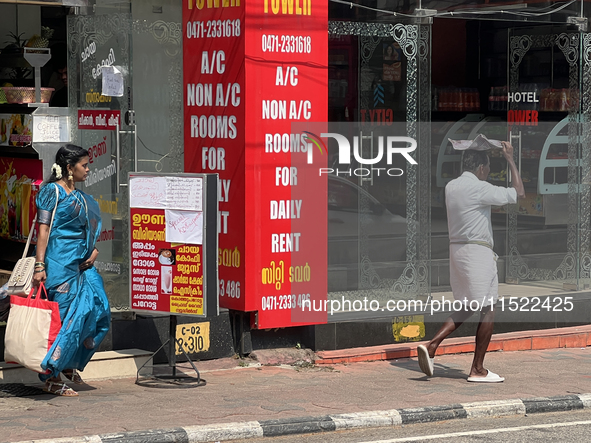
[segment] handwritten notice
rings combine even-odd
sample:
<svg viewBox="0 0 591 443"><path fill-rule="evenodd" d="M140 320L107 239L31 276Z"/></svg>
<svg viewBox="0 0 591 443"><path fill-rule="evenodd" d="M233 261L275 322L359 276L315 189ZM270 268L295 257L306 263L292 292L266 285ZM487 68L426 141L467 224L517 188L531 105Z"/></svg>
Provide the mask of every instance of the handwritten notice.
<svg viewBox="0 0 591 443"><path fill-rule="evenodd" d="M102 66L102 95L106 96L110 96L119 97L123 96L124 88L124 82L122 73L114 66Z"/></svg>
<svg viewBox="0 0 591 443"><path fill-rule="evenodd" d="M166 177L166 205L167 209L189 210L196 211L202 211L202 192L203 182L201 178L177 177Z"/></svg>
<svg viewBox="0 0 591 443"><path fill-rule="evenodd" d="M143 177L139 176L130 178L130 207L143 208L162 209L166 209L167 193L167 182L166 177Z"/></svg>
<svg viewBox="0 0 591 443"><path fill-rule="evenodd" d="M33 115L33 142L70 142L69 116L38 115Z"/></svg>
<svg viewBox="0 0 591 443"><path fill-rule="evenodd" d="M203 212L166 210L165 212L166 228L166 242L175 243L194 244L203 245Z"/></svg>

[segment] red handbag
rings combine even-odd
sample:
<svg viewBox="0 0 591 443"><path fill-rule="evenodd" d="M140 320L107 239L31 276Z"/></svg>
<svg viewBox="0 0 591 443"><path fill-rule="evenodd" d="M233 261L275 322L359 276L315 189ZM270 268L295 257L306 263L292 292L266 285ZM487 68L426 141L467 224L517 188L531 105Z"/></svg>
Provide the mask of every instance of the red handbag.
<svg viewBox="0 0 591 443"><path fill-rule="evenodd" d="M27 297L11 296L11 305L5 335L5 349L4 358L6 362L19 364L36 372L45 374L49 373L40 366L54 342L61 328L61 322L58 303L47 300L47 293L43 283L38 287L32 289Z"/></svg>

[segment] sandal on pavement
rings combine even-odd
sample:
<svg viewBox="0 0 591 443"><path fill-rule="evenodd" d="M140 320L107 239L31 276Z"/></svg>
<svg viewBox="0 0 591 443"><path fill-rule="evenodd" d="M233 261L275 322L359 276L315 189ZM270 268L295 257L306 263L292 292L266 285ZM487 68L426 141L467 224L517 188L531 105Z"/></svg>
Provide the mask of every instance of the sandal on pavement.
<svg viewBox="0 0 591 443"><path fill-rule="evenodd" d="M79 373L76 369L72 369L74 370L70 370L62 371L62 374L69 380L76 384L84 384L84 382Z"/></svg>
<svg viewBox="0 0 591 443"><path fill-rule="evenodd" d="M434 372L434 358L430 358L428 352L427 348L423 345L418 345L417 350L418 360L420 368L423 373L428 376L433 376Z"/></svg>
<svg viewBox="0 0 591 443"><path fill-rule="evenodd" d="M59 396L71 397L75 397L79 395L78 393L64 383L62 382L51 382L47 381L43 390L43 391L52 394Z"/></svg>
<svg viewBox="0 0 591 443"><path fill-rule="evenodd" d="M468 383L469 382L480 383L498 383L502 382L506 379L505 378L498 375L489 370L487 370L487 375L483 377L479 376L471 376L467 378Z"/></svg>

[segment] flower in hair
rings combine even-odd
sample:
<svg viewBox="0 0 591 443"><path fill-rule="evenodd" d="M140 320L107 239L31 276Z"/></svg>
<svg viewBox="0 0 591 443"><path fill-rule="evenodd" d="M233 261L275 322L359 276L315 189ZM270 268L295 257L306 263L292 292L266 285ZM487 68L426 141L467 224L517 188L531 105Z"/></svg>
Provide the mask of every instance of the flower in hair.
<svg viewBox="0 0 591 443"><path fill-rule="evenodd" d="M62 168L58 164L54 163L51 168L52 171L55 175L57 179L61 179L62 177Z"/></svg>

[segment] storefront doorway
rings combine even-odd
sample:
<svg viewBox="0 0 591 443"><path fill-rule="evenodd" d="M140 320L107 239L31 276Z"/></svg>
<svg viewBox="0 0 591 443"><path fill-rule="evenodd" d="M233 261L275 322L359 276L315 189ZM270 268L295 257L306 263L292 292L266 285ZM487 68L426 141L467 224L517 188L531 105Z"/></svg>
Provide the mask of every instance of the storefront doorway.
<svg viewBox="0 0 591 443"><path fill-rule="evenodd" d="M583 89L581 73L582 55L584 51L585 35L568 29L564 26L542 26L535 28L511 29L509 33L509 76L507 121L510 133L516 147L527 192L526 199L508 212L506 282L514 284L544 285L552 288L572 290L582 289L583 263L588 255L589 245L582 235L586 230L588 215L581 212L582 204L589 199L589 190L582 186L584 166L583 151L582 124L589 117L581 106L580 93Z"/></svg>
<svg viewBox="0 0 591 443"><path fill-rule="evenodd" d="M351 165L352 174L345 171L336 172L328 178L328 221L329 299L374 300L384 305L388 300L426 298L430 292L429 247L430 216L429 197L430 167L429 129L430 85L430 25L404 24L330 22L329 30L329 125L358 137L361 157L365 159L377 158L379 143L391 136L407 136L417 141L417 149L411 152L415 165L400 156L389 161L383 160L369 168L358 162ZM331 147L329 143L329 163L331 159Z"/></svg>
<svg viewBox="0 0 591 443"><path fill-rule="evenodd" d="M102 231L97 247L100 253L97 268L102 272L112 306L116 309L128 308L128 277L127 264L129 255L127 237L123 233L127 232L127 191L126 184L128 172L135 170L135 130L132 100L133 83L132 68L132 27L131 6L130 2L97 2L94 8L84 8L74 15L68 16L68 79L70 111L78 125L72 136L73 143L88 148L91 154L89 177L82 186L84 191L93 195L101 207ZM104 66L113 66L119 73L123 86L121 95L104 91L103 75L107 75ZM95 117L94 126L85 125L82 119L87 116ZM101 117L111 121L102 122L96 118Z"/></svg>
<svg viewBox="0 0 591 443"><path fill-rule="evenodd" d="M99 201L103 222L103 231L98 246L100 253L98 266L105 281L111 304L115 310L129 310L129 242L127 176L130 171L165 172L183 172L182 119L182 64L181 3L165 0L148 4L140 1L98 1L94 7L77 8L68 18L68 56L70 107L73 118L80 123L79 114L85 110L119 114L118 128L110 125L105 129L79 129L72 134L73 141L91 150L91 177L82 187ZM113 66L120 72L123 85L122 95L104 96L102 66Z"/></svg>
<svg viewBox="0 0 591 443"><path fill-rule="evenodd" d="M531 25L522 23L461 21L458 25L465 29L466 39L480 42L472 51L467 44L467 53L461 64L467 74L458 86L435 84L433 132L441 132L432 200L439 203L433 214L442 221L445 217L443 191L445 184L460 173L460 155L452 150L448 139L472 139L479 133L493 139L510 140L515 148L516 161L526 188L526 197L516 205L493 209L492 216L496 251L499 255L499 281L508 285L519 285L532 288L531 295L586 289L588 247L586 238L588 214L583 209L589 197L583 179L586 165L584 127L588 117L583 91L586 35L563 23ZM447 232L434 230L432 235L434 286L444 288L449 283L445 280L447 255L444 246ZM511 186L506 164L499 152L491 151L490 183L502 186ZM472 112L459 111L461 106L465 107L472 90L478 94L478 109ZM500 292L508 295L516 292L506 285ZM440 25L442 32L451 24ZM451 124L448 131L441 130Z"/></svg>

